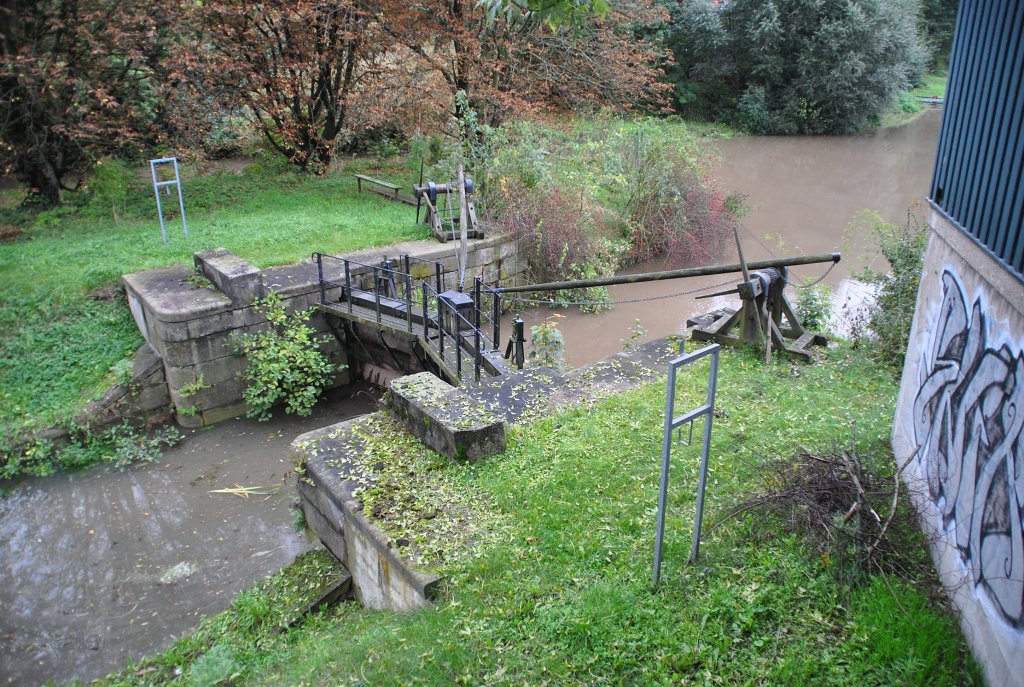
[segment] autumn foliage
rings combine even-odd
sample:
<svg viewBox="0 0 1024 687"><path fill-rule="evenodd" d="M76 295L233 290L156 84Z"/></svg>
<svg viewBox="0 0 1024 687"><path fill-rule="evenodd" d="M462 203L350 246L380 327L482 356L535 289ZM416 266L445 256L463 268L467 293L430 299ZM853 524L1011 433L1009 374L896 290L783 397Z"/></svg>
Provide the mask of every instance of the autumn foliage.
<svg viewBox="0 0 1024 687"><path fill-rule="evenodd" d="M651 0L623 0L611 7L600 1L561 26L549 20L558 13L524 11L519 5L469 0L284 0L268 3L246 0L153 3L140 0L13 0L0 9L0 152L6 170L30 184L36 197L53 204L79 171L100 157L151 150L161 142L180 151L227 114L248 117L272 147L302 169L325 170L338 146L351 146L371 131L382 127L405 134L445 128L469 106L490 125L540 108L577 109L603 104L625 109L662 106L661 54L643 34L666 18Z"/></svg>

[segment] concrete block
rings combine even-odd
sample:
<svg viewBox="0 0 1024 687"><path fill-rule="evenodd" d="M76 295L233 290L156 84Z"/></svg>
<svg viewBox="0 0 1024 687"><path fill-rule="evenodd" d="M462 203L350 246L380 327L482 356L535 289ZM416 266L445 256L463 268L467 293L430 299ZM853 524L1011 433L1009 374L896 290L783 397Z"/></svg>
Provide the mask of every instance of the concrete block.
<svg viewBox="0 0 1024 687"><path fill-rule="evenodd" d="M239 379L229 379L200 390L190 397L182 397L172 391L172 395L178 408L193 406L205 413L210 410L241 402L246 386L245 380Z"/></svg>
<svg viewBox="0 0 1024 687"><path fill-rule="evenodd" d="M429 447L450 458L471 460L500 453L505 450L505 426L503 420L494 415L483 405L472 400L461 390L455 388L431 374L424 372L396 379L383 399L384 406Z"/></svg>
<svg viewBox="0 0 1024 687"><path fill-rule="evenodd" d="M191 338L189 332L187 321L173 322L165 322L154 316L147 318L147 323L151 328L151 335L157 340L165 342L180 342L187 341Z"/></svg>
<svg viewBox="0 0 1024 687"><path fill-rule="evenodd" d="M142 304L147 319L157 319L165 323L183 322L231 307L231 299L213 288L203 288L193 283L193 270L183 265L177 265L169 268L145 271L123 276L126 291L135 295Z"/></svg>
<svg viewBox="0 0 1024 687"><path fill-rule="evenodd" d="M168 388L166 384L158 384L143 388L137 396L132 397L129 403L129 407L133 414L147 412L171 405L170 397Z"/></svg>
<svg viewBox="0 0 1024 687"><path fill-rule="evenodd" d="M243 400L224 406L205 410L200 413L201 421L201 426L206 426L245 415L247 408Z"/></svg>
<svg viewBox="0 0 1024 687"><path fill-rule="evenodd" d="M161 371L163 368L163 361L153 348L148 343L142 345L134 354L132 375L134 379L142 379L148 377L155 371Z"/></svg>
<svg viewBox="0 0 1024 687"><path fill-rule="evenodd" d="M194 339L239 328L245 326L244 309L236 308L188 321L188 337Z"/></svg>
<svg viewBox="0 0 1024 687"><path fill-rule="evenodd" d="M169 367L186 367L194 365L196 361L196 355L191 341L185 341L181 342L164 342L160 352L166 366Z"/></svg>
<svg viewBox="0 0 1024 687"><path fill-rule="evenodd" d="M344 536L344 515L341 509L328 498L320 498L324 490L314 485L310 480L300 479L296 485L301 499L301 506L305 515L308 526L343 565L347 564L347 548Z"/></svg>
<svg viewBox="0 0 1024 687"><path fill-rule="evenodd" d="M192 365L176 367L167 366L166 371L167 382L171 389L176 390L196 383L197 379L196 367Z"/></svg>
<svg viewBox="0 0 1024 687"><path fill-rule="evenodd" d="M243 327L225 332L220 332L192 340L193 358L194 364L198 364L232 355L235 351L236 341L235 337L239 334L256 330Z"/></svg>
<svg viewBox="0 0 1024 687"><path fill-rule="evenodd" d="M216 386L224 382L237 380L241 378L245 371L247 364L246 357L239 355L229 355L224 357L200 363L195 366L195 372L197 379L201 377L206 385Z"/></svg>
<svg viewBox="0 0 1024 687"><path fill-rule="evenodd" d="M219 248L195 253L194 258L196 268L214 284L235 306L246 305L263 296L263 286L260 269L223 248Z"/></svg>

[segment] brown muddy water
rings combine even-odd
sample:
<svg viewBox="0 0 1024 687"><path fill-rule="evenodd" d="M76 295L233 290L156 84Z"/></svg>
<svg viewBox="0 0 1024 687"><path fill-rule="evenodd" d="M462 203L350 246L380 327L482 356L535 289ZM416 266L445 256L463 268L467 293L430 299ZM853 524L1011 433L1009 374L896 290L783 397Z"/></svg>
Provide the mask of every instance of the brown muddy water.
<svg viewBox="0 0 1024 687"><path fill-rule="evenodd" d="M742 222L741 240L747 260L841 251L844 259L823 280L833 290L834 331L843 332L847 326L843 306L854 307L863 299L867 288L849 277L867 267L884 271L888 266L874 249L870 232L846 230L859 212L869 208L890 222L904 224L908 210L928 193L937 146L940 112L930 110L910 124L853 136L821 137L740 137L714 142L721 157L716 176L723 191L743 193L753 210ZM713 277L663 281L612 287L609 294L618 304L612 311L589 315L576 309L553 309L516 306L529 327L552 315L561 315L557 323L565 339L565 360L572 367L584 365L621 351L625 341L632 336L637 319L645 333L640 341L682 332L689 316L727 306L738 307L739 300L729 297L695 300L698 290L715 292L736 284L739 274ZM823 276L828 265L810 265L791 269L792 283ZM737 262L731 243L718 262ZM660 269L659 265L644 265L630 271L639 272Z"/></svg>
<svg viewBox="0 0 1024 687"><path fill-rule="evenodd" d="M75 678L90 680L122 667L127 660L158 651L195 626L200 618L224 610L239 591L285 566L315 542L294 528L295 481L287 445L300 433L373 411L377 395L372 388L359 386L321 403L310 418L279 415L266 423L238 419L186 434L184 442L166 452L160 462L120 471L102 468L78 474L23 481L0 499L0 684L32 685ZM243 497L213 490L238 487L265 487L273 494Z"/></svg>

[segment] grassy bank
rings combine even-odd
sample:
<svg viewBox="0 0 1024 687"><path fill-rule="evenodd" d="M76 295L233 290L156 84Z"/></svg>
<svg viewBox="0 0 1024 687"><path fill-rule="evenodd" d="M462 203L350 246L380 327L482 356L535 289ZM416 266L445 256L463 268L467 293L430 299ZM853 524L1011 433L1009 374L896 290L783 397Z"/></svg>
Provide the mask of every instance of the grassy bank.
<svg viewBox="0 0 1024 687"><path fill-rule="evenodd" d="M279 166L260 163L237 174L226 171L203 174L187 165L182 172L190 234L186 241L177 218L168 222L168 246L162 243L151 187L135 176L117 185L113 203L98 199L37 214L7 206L0 217L8 242L0 243L0 443L23 432L67 420L91 398L102 392L116 377L109 369L137 349L142 340L119 293L120 277L125 273L191 261L194 251L223 246L261 267L297 261L315 251L338 252L426 236L423 228L415 226L413 210L368 194L358 195L349 168L321 178L297 175Z"/></svg>
<svg viewBox="0 0 1024 687"><path fill-rule="evenodd" d="M930 106L920 101L921 98L944 98L948 80L948 74L927 74L920 85L902 94L895 109L884 116L880 126L885 127L899 126L911 122Z"/></svg>
<svg viewBox="0 0 1024 687"><path fill-rule="evenodd" d="M507 453L465 466L425 460L415 470L486 511L473 543L450 554L443 567L450 582L437 606L412 614L373 612L348 603L279 633L272 611L253 619L251 594L163 653L104 681L108 685L135 685L178 684L291 685L487 685L698 684L949 685L979 684L952 617L940 605L924 566L905 565L902 576L854 575L839 566L842 551L813 545L779 517L753 511L724 524L704 540L699 566L685 567L694 503L697 448L676 448L662 585L654 591L651 580L664 381L599 403L546 418L512 432ZM748 353L725 351L721 368L706 522L714 523L728 508L763 486L766 465L804 449L824 452L850 443L851 422L856 421L858 454L876 473L891 469L888 442L896 390L891 372L856 351L841 347L817 365L765 364ZM698 405L706 369L689 372L679 383L682 406ZM905 562L926 562L922 540L909 528L897 535ZM207 683L189 680L202 669Z"/></svg>

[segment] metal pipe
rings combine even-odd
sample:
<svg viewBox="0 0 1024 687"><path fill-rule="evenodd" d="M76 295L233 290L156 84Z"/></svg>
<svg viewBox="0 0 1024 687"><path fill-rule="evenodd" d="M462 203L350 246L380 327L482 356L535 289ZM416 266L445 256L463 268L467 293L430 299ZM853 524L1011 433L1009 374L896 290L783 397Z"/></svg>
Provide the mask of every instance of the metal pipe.
<svg viewBox="0 0 1024 687"><path fill-rule="evenodd" d="M739 264L722 265L691 268L589 279L545 283L539 284L514 286L495 289L498 294L515 293L585 288L647 282L669 279L714 275L741 272L743 267ZM841 253L835 253L757 261L747 263L747 269L754 270L768 268L831 262L836 263L840 261Z"/></svg>

